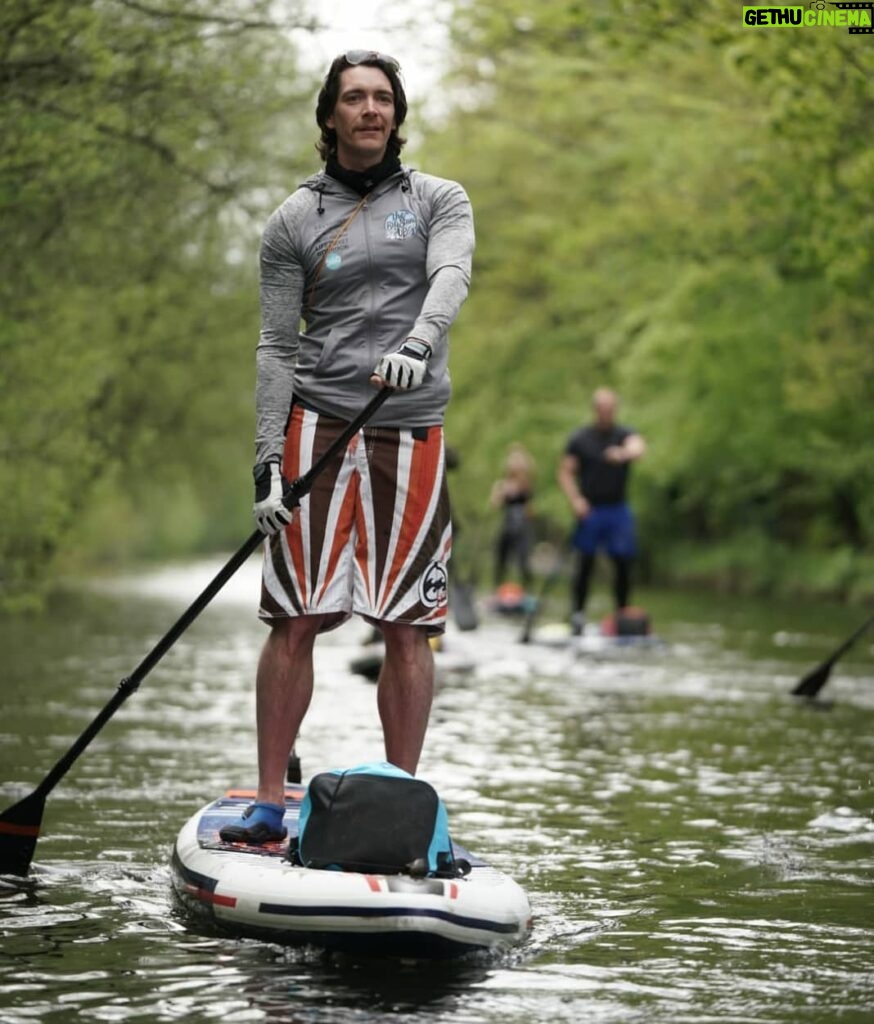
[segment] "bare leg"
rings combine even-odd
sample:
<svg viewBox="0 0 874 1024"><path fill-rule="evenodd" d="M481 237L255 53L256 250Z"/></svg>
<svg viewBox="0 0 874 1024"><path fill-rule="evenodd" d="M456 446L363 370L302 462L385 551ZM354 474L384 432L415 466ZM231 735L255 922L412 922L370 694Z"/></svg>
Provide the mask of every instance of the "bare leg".
<svg viewBox="0 0 874 1024"><path fill-rule="evenodd" d="M257 801L284 805L284 783L288 757L311 699L313 687L313 645L324 616L305 616L279 621L272 629L264 645L257 669L256 686L259 779Z"/></svg>
<svg viewBox="0 0 874 1024"><path fill-rule="evenodd" d="M424 628L402 624L380 622L385 641L385 656L378 683L377 700L384 736L387 761L415 775L424 740L433 697L434 677L433 654Z"/></svg>

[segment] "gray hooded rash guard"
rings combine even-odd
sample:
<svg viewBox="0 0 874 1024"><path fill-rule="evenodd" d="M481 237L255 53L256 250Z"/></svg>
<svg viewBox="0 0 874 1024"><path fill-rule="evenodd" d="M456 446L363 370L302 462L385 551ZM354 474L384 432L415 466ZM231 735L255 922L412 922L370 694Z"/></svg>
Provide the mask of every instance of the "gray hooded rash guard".
<svg viewBox="0 0 874 1024"><path fill-rule="evenodd" d="M468 293L474 242L473 212L464 189L457 183L404 168L373 188L356 214L361 198L355 191L323 172L307 180L271 216L263 233L260 256L261 333L257 349L256 412L256 462L281 455L292 397L324 414L346 420L353 419L376 393L368 381L380 356L398 350L408 336L425 340L433 349L423 385L413 391L398 391L373 415L373 424L408 428L442 424L451 389L448 367L448 331Z"/></svg>

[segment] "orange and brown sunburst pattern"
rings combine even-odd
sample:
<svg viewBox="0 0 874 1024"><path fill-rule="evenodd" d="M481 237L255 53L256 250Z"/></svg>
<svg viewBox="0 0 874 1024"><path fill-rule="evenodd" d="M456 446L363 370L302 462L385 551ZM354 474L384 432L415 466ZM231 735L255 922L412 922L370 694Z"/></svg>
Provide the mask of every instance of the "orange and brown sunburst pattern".
<svg viewBox="0 0 874 1024"><path fill-rule="evenodd" d="M393 621L425 626L433 633L443 632L447 605L447 564L451 553L452 535L441 426L413 430L382 427L365 427L319 476L287 528L265 541L260 617L268 621L296 615L321 614L333 616L332 626L353 612L375 621ZM289 420L282 470L290 481L305 473L343 428L343 423L295 405Z"/></svg>

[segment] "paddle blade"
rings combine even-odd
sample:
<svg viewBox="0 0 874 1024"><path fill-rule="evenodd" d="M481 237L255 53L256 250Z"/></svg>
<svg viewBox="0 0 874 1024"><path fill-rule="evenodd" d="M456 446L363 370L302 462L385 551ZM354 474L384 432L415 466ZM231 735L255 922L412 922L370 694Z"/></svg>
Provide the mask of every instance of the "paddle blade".
<svg viewBox="0 0 874 1024"><path fill-rule="evenodd" d="M350 671L367 679L373 682L377 682L382 667L383 659L382 652L372 654L366 654L350 662Z"/></svg>
<svg viewBox="0 0 874 1024"><path fill-rule="evenodd" d="M450 604L457 627L461 631L468 631L476 629L479 624L479 620L475 605L475 594L473 586L469 583L455 582L450 582Z"/></svg>
<svg viewBox="0 0 874 1024"><path fill-rule="evenodd" d="M791 691L791 695L812 698L816 696L828 680L834 660L830 659L812 670L799 681L795 688Z"/></svg>
<svg viewBox="0 0 874 1024"><path fill-rule="evenodd" d="M527 613L519 640L520 643L526 644L530 642L532 635L538 606L535 606L532 610Z"/></svg>
<svg viewBox="0 0 874 1024"><path fill-rule="evenodd" d="M45 797L37 791L0 813L0 875L12 875L27 876L31 864L40 830L45 802Z"/></svg>
<svg viewBox="0 0 874 1024"><path fill-rule="evenodd" d="M827 681L832 668L835 663L874 623L874 615L858 627L827 659L804 677L790 693L795 696L815 697Z"/></svg>

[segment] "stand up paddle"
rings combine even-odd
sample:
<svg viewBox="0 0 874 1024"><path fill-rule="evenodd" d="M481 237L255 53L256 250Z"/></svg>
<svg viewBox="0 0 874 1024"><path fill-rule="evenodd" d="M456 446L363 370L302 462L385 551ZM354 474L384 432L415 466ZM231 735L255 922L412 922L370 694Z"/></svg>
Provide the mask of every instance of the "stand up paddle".
<svg viewBox="0 0 874 1024"><path fill-rule="evenodd" d="M475 587L472 581L449 579L450 604L457 627L461 631L469 631L477 629L479 625L479 618L475 604Z"/></svg>
<svg viewBox="0 0 874 1024"><path fill-rule="evenodd" d="M530 642L537 617L547 594L562 573L565 561L564 557L560 551L553 566L544 580L533 605L526 614L519 642L526 644Z"/></svg>
<svg viewBox="0 0 874 1024"><path fill-rule="evenodd" d="M144 658L129 676L121 680L114 695L90 724L32 793L0 814L0 874L27 875L39 835L46 798L106 723L209 603L225 584L261 544L265 536L257 529L220 570L190 606ZM342 450L391 394L392 388L382 388L361 412L343 431L306 473L293 482L283 501L287 508L294 508L311 489L316 479L336 455Z"/></svg>
<svg viewBox="0 0 874 1024"><path fill-rule="evenodd" d="M476 607L476 555L481 528L477 527L474 531L474 557L468 560L468 572L464 578L453 569L450 562L449 585L449 601L455 622L460 631L469 631L477 629L479 625L479 617ZM456 536L460 533L460 529L455 529Z"/></svg>
<svg viewBox="0 0 874 1024"><path fill-rule="evenodd" d="M828 658L802 678L791 692L791 695L814 699L827 681L834 663L874 624L874 615L851 634Z"/></svg>
<svg viewBox="0 0 874 1024"><path fill-rule="evenodd" d="M466 560L468 571L464 579L458 571L458 554L454 555L453 559L450 563L448 584L449 596L449 606L459 631L469 631L477 629L479 625L479 618L476 608L476 556L481 528L481 524L474 529L474 557ZM446 465L449 472L460 466L460 458L456 449L446 446ZM460 551L458 541L462 532L461 522L457 516L453 516L454 547Z"/></svg>

